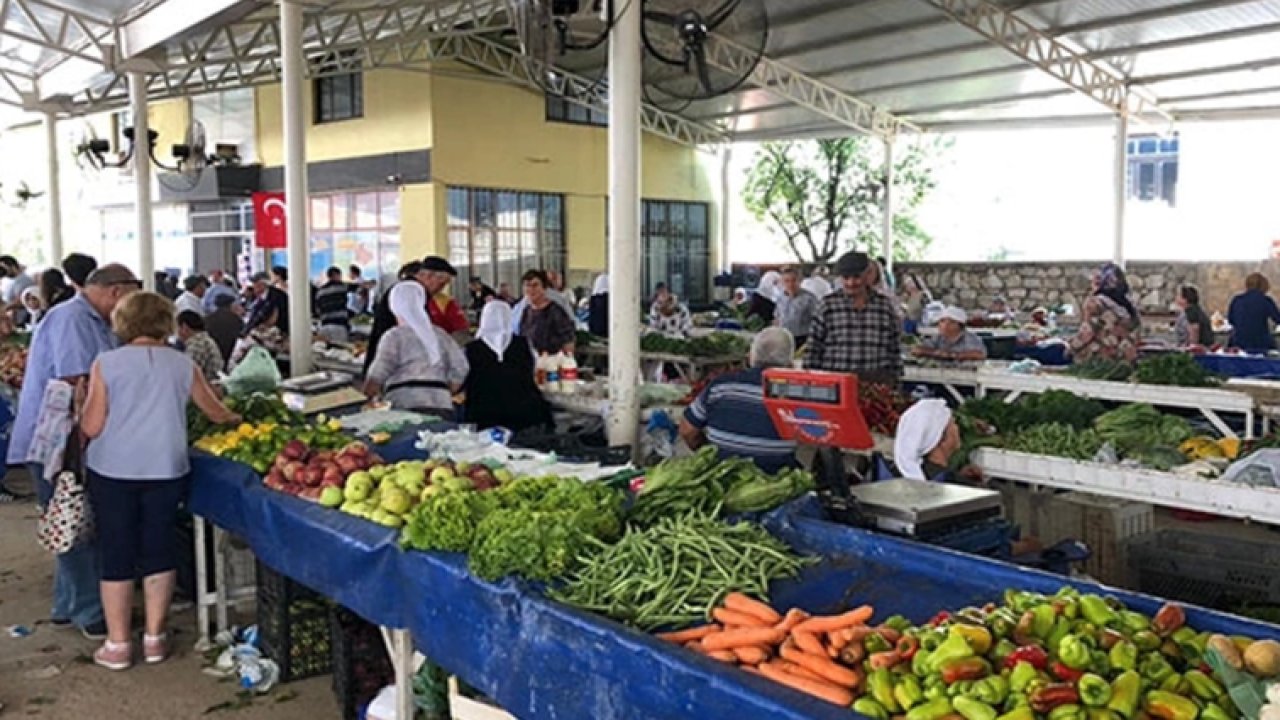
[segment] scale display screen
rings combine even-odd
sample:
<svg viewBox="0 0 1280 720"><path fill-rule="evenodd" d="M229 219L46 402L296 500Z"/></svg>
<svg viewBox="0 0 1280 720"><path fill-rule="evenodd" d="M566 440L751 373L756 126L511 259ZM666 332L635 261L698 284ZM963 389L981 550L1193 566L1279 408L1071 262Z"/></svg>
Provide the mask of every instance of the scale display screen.
<svg viewBox="0 0 1280 720"><path fill-rule="evenodd" d="M767 393L769 397L805 402L815 402L834 405L840 403L840 389L838 385L824 385L795 383L782 380L771 380L768 384Z"/></svg>

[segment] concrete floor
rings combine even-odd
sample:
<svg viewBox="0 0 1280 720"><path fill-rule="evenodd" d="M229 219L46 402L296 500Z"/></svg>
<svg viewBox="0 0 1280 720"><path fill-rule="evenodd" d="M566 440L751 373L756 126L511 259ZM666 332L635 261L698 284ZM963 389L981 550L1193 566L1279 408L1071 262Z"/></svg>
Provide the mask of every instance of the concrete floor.
<svg viewBox="0 0 1280 720"><path fill-rule="evenodd" d="M53 559L34 540L35 506L30 501L0 506L0 704L0 718L25 717L47 720L167 720L205 717L209 709L236 699L236 685L201 673L203 658L192 650L196 639L194 610L187 610L172 617L171 627L176 636L174 658L155 666L138 665L125 672L111 672L92 664L89 657L97 645L72 630L55 629L47 623L51 599ZM241 720L336 720L341 714L330 687L330 675L280 686L246 706L208 713L207 717ZM8 630L16 624L33 629L31 636L12 638ZM26 488L25 480L13 477L15 487Z"/></svg>

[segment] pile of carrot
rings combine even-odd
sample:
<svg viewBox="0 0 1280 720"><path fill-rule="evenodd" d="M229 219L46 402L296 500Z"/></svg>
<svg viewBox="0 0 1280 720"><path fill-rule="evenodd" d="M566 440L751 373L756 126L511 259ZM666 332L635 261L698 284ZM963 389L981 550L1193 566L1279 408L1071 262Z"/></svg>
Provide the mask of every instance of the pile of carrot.
<svg viewBox="0 0 1280 720"><path fill-rule="evenodd" d="M783 614L766 604L737 592L726 595L721 605L712 611L712 623L674 632L660 633L657 637L770 679L835 704L849 707L859 694L865 678L858 666L863 661L861 640L870 632L894 632L886 628L872 628L867 626L874 612L871 606L862 606L836 616L811 616L802 610L794 608Z"/></svg>

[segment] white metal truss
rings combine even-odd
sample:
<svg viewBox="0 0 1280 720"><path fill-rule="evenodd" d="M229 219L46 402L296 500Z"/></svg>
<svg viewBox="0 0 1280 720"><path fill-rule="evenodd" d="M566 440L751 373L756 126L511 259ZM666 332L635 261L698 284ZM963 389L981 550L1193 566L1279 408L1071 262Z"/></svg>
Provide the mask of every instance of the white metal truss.
<svg viewBox="0 0 1280 720"><path fill-rule="evenodd" d="M107 66L113 62L118 44L117 27L113 24L44 0L4 0L0 5L0 37L18 41L19 47L14 50L19 58L27 54L32 73L38 75L69 56Z"/></svg>
<svg viewBox="0 0 1280 720"><path fill-rule="evenodd" d="M1101 60L1088 58L1084 51L1070 46L1066 41L1052 37L1015 14L986 0L924 0L959 23L1006 49L1052 76L1117 113L1143 122L1155 116L1172 123L1173 115L1161 106L1150 92L1132 86L1123 73Z"/></svg>
<svg viewBox="0 0 1280 720"><path fill-rule="evenodd" d="M920 128L870 103L767 57L761 57L750 74L749 82L775 95L860 132L888 139L896 137L903 129L919 132ZM706 44L707 60L709 64L736 75L741 76L757 58L754 52L726 38L711 35Z"/></svg>

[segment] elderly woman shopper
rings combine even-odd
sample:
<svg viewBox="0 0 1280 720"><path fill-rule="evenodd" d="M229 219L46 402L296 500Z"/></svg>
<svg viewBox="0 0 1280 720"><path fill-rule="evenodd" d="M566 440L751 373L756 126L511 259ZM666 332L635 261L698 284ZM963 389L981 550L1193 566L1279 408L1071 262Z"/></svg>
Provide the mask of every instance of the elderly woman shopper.
<svg viewBox="0 0 1280 720"><path fill-rule="evenodd" d="M649 328L654 331L672 337L686 337L693 328L692 318L689 310L674 294L668 293L655 306L649 320Z"/></svg>
<svg viewBox="0 0 1280 720"><path fill-rule="evenodd" d="M987 358L987 350L985 344L978 336L966 329L968 319L965 311L957 307L949 307L944 309L938 322L937 335L924 341L914 349L913 354L918 357L955 361L979 361Z"/></svg>
<svg viewBox="0 0 1280 720"><path fill-rule="evenodd" d="M1274 324L1280 324L1280 309L1270 294L1270 284L1267 278L1259 273L1253 273L1246 278L1245 291L1231 299L1228 312L1228 320L1232 327L1231 345L1253 353L1265 353L1275 349Z"/></svg>
<svg viewBox="0 0 1280 720"><path fill-rule="evenodd" d="M781 275L777 272L769 271L762 276L756 289L749 299L744 317L747 320L758 317L766 326L774 324L777 298L781 292Z"/></svg>
<svg viewBox="0 0 1280 720"><path fill-rule="evenodd" d="M526 302L523 309L518 304L513 310L518 321L517 332L527 339L538 354L573 353L576 337L576 328L571 311L567 311L555 299L550 289L550 280L545 272L538 270L530 270L525 273L522 279Z"/></svg>
<svg viewBox="0 0 1280 720"><path fill-rule="evenodd" d="M109 637L93 655L95 663L112 670L126 670L133 662L131 622L135 579L143 577L145 620L142 657L148 665L164 661L170 651L165 626L176 577L176 550L172 532L189 470L186 424L186 407L191 401L216 424L237 423L240 417L223 406L201 372L186 355L164 344L175 331L174 304L156 293L136 292L119 303L112 314L112 325L124 346L101 354L93 364L80 428L90 440L85 458L89 493L101 550L101 596Z"/></svg>
<svg viewBox="0 0 1280 720"><path fill-rule="evenodd" d="M1140 315L1129 299L1129 286L1123 270L1115 263L1107 263L1096 272L1092 280L1092 294L1083 304L1080 327L1077 333L1069 342L1070 351L1075 361L1080 362L1095 358L1104 358L1133 362L1137 355Z"/></svg>
<svg viewBox="0 0 1280 720"><path fill-rule="evenodd" d="M942 399L926 399L913 404L899 419L894 442L894 462L902 477L919 480L944 481L951 479L949 468L953 456L961 447L960 431L951 411Z"/></svg>
<svg viewBox="0 0 1280 720"><path fill-rule="evenodd" d="M534 427L551 425L552 419L550 408L535 384L533 351L525 338L512 335L512 308L504 302L488 302L482 311L476 339L466 346L465 353L470 370L464 386L466 397L466 420L482 428L499 426L516 432Z"/></svg>
<svg viewBox="0 0 1280 720"><path fill-rule="evenodd" d="M470 367L461 349L445 331L432 324L426 309L426 290L418 282L402 281L392 288L388 297L388 305L398 324L383 335L379 344L378 355L369 367L364 390L367 397L374 398L380 395L398 409L411 410L444 417L453 417L452 395L464 384Z"/></svg>

